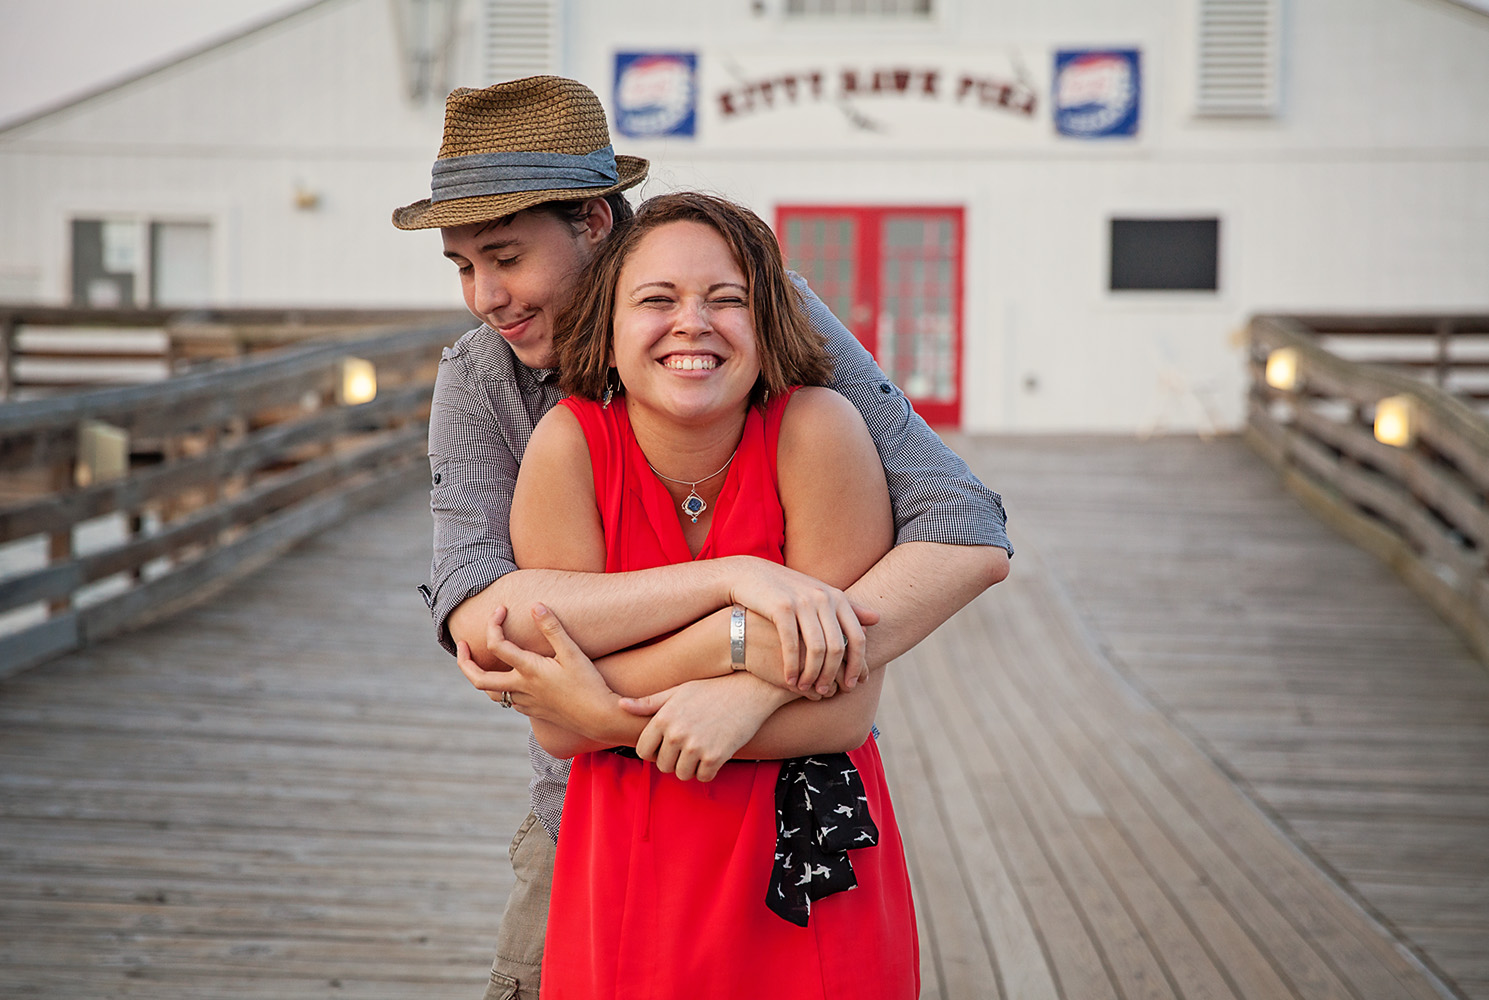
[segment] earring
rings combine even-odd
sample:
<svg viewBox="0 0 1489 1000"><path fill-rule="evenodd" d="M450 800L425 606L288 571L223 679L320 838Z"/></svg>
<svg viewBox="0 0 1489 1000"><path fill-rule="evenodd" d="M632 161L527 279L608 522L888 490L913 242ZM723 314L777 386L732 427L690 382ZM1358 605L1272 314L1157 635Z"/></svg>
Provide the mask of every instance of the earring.
<svg viewBox="0 0 1489 1000"><path fill-rule="evenodd" d="M611 383L610 375L607 372L606 382L602 398L602 409L607 409L611 402L614 394L615 388Z"/></svg>

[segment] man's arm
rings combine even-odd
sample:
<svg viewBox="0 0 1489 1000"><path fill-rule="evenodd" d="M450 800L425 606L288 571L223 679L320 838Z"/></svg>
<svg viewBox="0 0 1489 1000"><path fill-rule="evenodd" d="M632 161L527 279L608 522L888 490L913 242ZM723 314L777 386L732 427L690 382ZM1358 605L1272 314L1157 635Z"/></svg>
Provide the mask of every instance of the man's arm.
<svg viewBox="0 0 1489 1000"><path fill-rule="evenodd" d="M536 569L512 570L453 609L447 623L452 641L468 643L475 661L487 669L498 669L499 661L486 647L486 625L499 607L523 612L541 601L566 621L576 623L568 631L581 650L597 659L697 623L701 631L655 651L673 662L694 654L720 627L709 616L736 603L751 609L758 618L754 633L762 642L768 633L777 650L787 649L793 670L780 672L787 684L801 677L815 679L823 661L834 665L846 655L847 667L861 673L865 648L861 621L875 620L866 610L855 610L842 592L794 570L755 557L735 556L615 574ZM623 655L616 658L617 668L640 677L632 683L617 679L630 694L639 686L648 692L688 678L665 673L645 680L647 658ZM553 652L543 633L524 612L509 616L506 638L545 656ZM721 671L701 664L694 676L708 676ZM803 676L801 663L817 664L817 669Z"/></svg>
<svg viewBox="0 0 1489 1000"><path fill-rule="evenodd" d="M708 565L676 565L622 575L517 569L510 541L510 516L519 468L536 423L557 395L557 389L519 366L506 345L489 332L477 330L443 353L433 397L429 442L434 543L429 603L439 641L452 653L465 640L477 662L489 668L498 664L485 648L487 621L498 606L521 610L508 624L518 642L543 653L550 650L525 611L541 599L574 624L574 636L590 655L601 656L674 631L732 603L741 603L771 620L787 650L804 649L807 664L825 662L840 634L848 636L848 660L862 670L863 632L842 592L765 560L740 557ZM654 690L676 681L675 675L663 675Z"/></svg>
<svg viewBox="0 0 1489 1000"><path fill-rule="evenodd" d="M869 631L869 665L878 668L911 648L982 591L1006 578L1013 550L1006 532L1006 517L1000 496L980 482L966 465L915 412L901 391L887 378L870 355L799 276L792 275L813 328L824 337L835 362L832 387L850 400L863 416L884 467L895 518L896 546L847 591L854 601L880 613L880 622Z"/></svg>
<svg viewBox="0 0 1489 1000"><path fill-rule="evenodd" d="M870 655L875 666L884 664L921 640L983 589L1006 577L1010 552L1000 498L974 478L963 462L924 424L852 336L798 278L813 325L826 336L835 358L836 387L857 406L868 424L890 484L899 544L850 589L857 600L889 616L880 621ZM724 601L693 573L735 569L698 564L658 568L632 586L628 577L527 571L505 575L484 592L476 593L451 616L452 632L469 642L478 663L495 665L485 648L486 622L497 607L530 608L537 598L562 609L564 620L575 622L585 648L604 653L646 638L631 632L599 642L584 633L586 627L637 629L663 618L652 634L663 633L693 612L703 615L724 604L738 602L757 609L768 601L750 598L747 589L734 585ZM761 676L788 676L797 670L792 650L772 641L768 630L752 626L749 632L750 659L762 663ZM519 644L545 653L552 650L526 614L515 614L509 624ZM708 593L704 611L689 602ZM715 672L716 662L699 671L702 677ZM496 698L500 688L478 685ZM706 646L724 649L723 643L704 639ZM856 630L844 628L852 648Z"/></svg>
<svg viewBox="0 0 1489 1000"><path fill-rule="evenodd" d="M752 736L751 751L790 754L850 749L863 741L871 725L883 674L806 712L776 712L796 696L745 673L704 682L712 693L727 687L727 700L704 697L701 683L688 683L645 700L656 715L637 736L634 719L619 713L619 701L563 630L546 608L534 614L557 655L542 657L505 641L499 616L492 619L488 644L499 651L518 676L484 674L463 654L460 665L478 688L496 682L532 720L534 732L546 751L558 756L631 742L644 757L657 760L663 770L707 778ZM888 499L874 447L859 417L839 395L818 389L801 391L789 404L781 436L781 497L786 516L785 557L795 565L839 584L858 577L889 548L892 530ZM520 556L576 566L593 559L598 525L594 512L569 494L578 493L565 440L545 438L544 458L528 466L539 479L520 491L512 522ZM555 519L574 528L561 539L550 530ZM841 484L850 482L859 487L845 493ZM842 525L854 525L845 536Z"/></svg>
<svg viewBox="0 0 1489 1000"><path fill-rule="evenodd" d="M868 627L868 665L875 670L912 648L983 591L1006 578L1009 570L1008 552L999 546L954 545L917 541L898 544L846 592L856 604L880 612L879 624Z"/></svg>

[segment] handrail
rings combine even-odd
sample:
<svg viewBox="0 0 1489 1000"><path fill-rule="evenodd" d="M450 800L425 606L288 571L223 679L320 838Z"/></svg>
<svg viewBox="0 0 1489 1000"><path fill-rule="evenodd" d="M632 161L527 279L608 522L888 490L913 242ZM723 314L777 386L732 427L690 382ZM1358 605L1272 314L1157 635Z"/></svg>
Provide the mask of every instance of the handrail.
<svg viewBox="0 0 1489 1000"><path fill-rule="evenodd" d="M1309 317L1257 316L1250 323L1251 390L1246 439L1283 476L1284 482L1320 516L1390 565L1460 631L1482 659L1489 663L1489 444L1489 419L1465 402L1437 386L1381 366L1342 358L1319 345L1321 332L1432 332L1442 329L1433 317L1340 319L1312 324ZM1407 413L1410 426L1395 445L1377 440L1375 422L1387 399ZM1278 385L1267 382L1267 364L1280 351L1289 352L1293 377ZM1489 332L1489 317L1454 317L1460 329Z"/></svg>
<svg viewBox="0 0 1489 1000"><path fill-rule="evenodd" d="M449 310L304 307L190 307L100 308L0 303L0 400L12 400L20 396L81 389L93 385L155 381L181 372L196 363L240 356L253 351L334 336L363 337L370 328L404 328L442 320L463 321L465 314Z"/></svg>
<svg viewBox="0 0 1489 1000"><path fill-rule="evenodd" d="M429 399L441 348L457 339L469 323L462 320L267 351L164 381L0 405L0 547L30 552L29 564L0 570L0 625L0 676L170 613L209 589L249 572L283 549L406 483L422 478ZM367 403L344 398L342 376L372 363L377 395ZM83 526L111 535L103 543L75 544ZM115 450L111 460L100 461L98 448Z"/></svg>

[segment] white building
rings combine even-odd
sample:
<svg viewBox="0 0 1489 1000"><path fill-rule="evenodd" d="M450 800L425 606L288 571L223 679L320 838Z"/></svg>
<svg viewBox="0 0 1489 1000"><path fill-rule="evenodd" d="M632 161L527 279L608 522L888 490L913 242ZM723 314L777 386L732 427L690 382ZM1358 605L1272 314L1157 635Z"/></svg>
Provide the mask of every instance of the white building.
<svg viewBox="0 0 1489 1000"><path fill-rule="evenodd" d="M749 203L776 225L793 260L931 418L972 431L1199 429L1240 424L1245 380L1238 332L1252 312L1489 311L1489 15L1446 0L1057 0L1034 4L989 0L525 0L324 0L276 22L0 133L0 299L33 301L451 306L459 297L435 234L395 232L388 212L426 192L445 89L547 70L584 79L608 105L617 149L653 159L646 195L680 187L709 189Z"/></svg>

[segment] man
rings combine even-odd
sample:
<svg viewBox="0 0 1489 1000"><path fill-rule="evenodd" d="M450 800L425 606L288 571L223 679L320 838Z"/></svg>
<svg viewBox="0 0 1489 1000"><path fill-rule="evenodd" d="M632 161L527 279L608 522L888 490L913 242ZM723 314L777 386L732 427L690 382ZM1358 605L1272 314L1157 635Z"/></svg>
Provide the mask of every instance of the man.
<svg viewBox="0 0 1489 1000"><path fill-rule="evenodd" d="M529 715L565 723L565 703L542 678L500 667L486 645L494 622L517 644L546 655L563 645L592 670L588 661L680 628L701 636L727 676L689 682L635 710L656 713L647 756L681 777L707 777L705 766L677 734L711 731L716 721L738 718L752 678L728 672L746 654L733 645L737 632L707 633L714 618L727 630L731 604L748 608L747 656L778 664L784 686L816 698L905 652L1007 571L1009 549L1001 503L929 430L856 341L798 278L812 325L825 336L835 361L834 387L862 412L885 466L896 514L897 546L845 594L781 566L742 557L612 575L516 569L507 523L517 471L534 424L560 398L551 346L555 318L573 296L578 272L615 225L631 215L622 192L645 179L647 161L613 154L604 112L594 94L573 80L537 76L479 90L456 89L447 100L444 140L434 167L431 198L394 211L394 224L403 229L441 228L445 256L457 266L466 305L484 323L444 352L433 400L429 446L435 526L432 590L425 588L440 640L479 689ZM503 916L488 997L537 997L548 894L567 767L531 742L533 810L511 844L516 885ZM531 615L538 598L547 609Z"/></svg>

